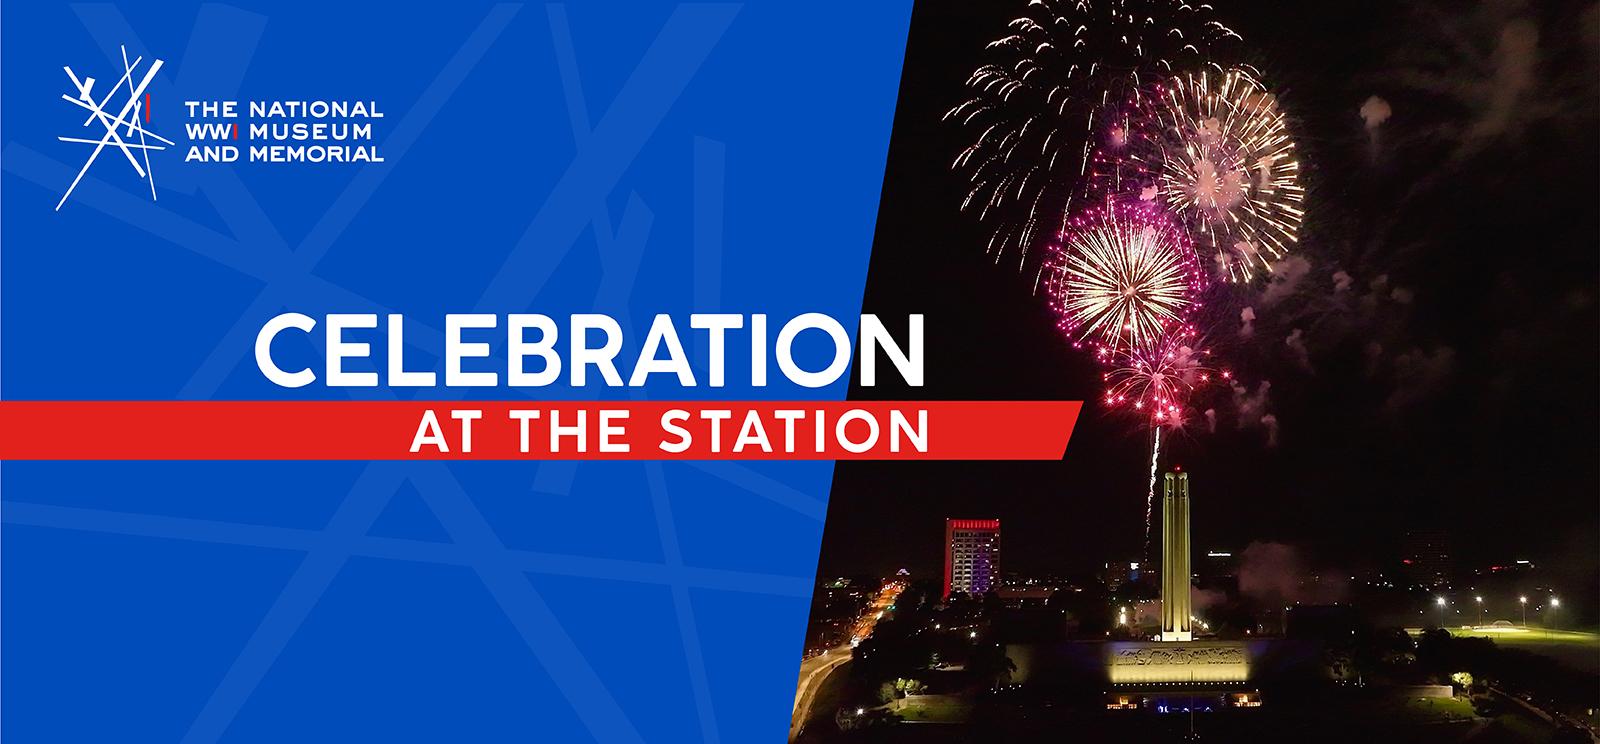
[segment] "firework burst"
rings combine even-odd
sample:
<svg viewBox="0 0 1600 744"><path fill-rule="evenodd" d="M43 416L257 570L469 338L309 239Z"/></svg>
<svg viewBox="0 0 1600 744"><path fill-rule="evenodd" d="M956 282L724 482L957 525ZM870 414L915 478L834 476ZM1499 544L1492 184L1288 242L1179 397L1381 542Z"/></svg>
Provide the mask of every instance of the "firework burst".
<svg viewBox="0 0 1600 744"><path fill-rule="evenodd" d="M1200 334L1192 325L1182 325L1147 348L1101 349L1096 356L1107 370L1102 377L1105 383L1102 400L1109 409L1135 412L1147 424L1151 435L1150 460L1145 501L1144 552L1149 555L1156 479L1163 445L1163 431L1183 430L1189 415L1192 397L1204 389L1218 383L1232 383L1230 371L1212 369L1211 351L1200 346Z"/></svg>
<svg viewBox="0 0 1600 744"><path fill-rule="evenodd" d="M1129 102L1135 114L1127 118L1123 147L1107 146L1096 159L1097 171L1108 167L1114 180L1107 191L1137 192L1140 198L1160 201L1191 231L1200 250L1211 255L1220 278L1245 283L1264 272L1295 245L1303 214L1304 191L1294 144L1276 100L1248 69L1236 68L1223 73L1201 72L1175 76L1155 87L1151 94Z"/></svg>
<svg viewBox="0 0 1600 744"><path fill-rule="evenodd" d="M953 166L967 175L971 185L962 209L976 212L992 230L987 250L996 255L1015 249L1020 263L1037 241L1062 229L1061 216L1070 213L1094 147L1093 133L1129 94L1136 96L1148 82L1186 71L1221 68L1213 59L1241 37L1211 16L1210 5L1190 5L1179 0L1031 0L1025 15L1008 23L1009 34L987 45L991 62L978 68L967 81L968 98L945 114L975 136L971 144L958 155Z"/></svg>
<svg viewBox="0 0 1600 744"><path fill-rule="evenodd" d="M1069 220L1050 267L1048 289L1059 313L1061 326L1075 344L1090 343L1099 349L1145 351L1153 348L1184 325L1185 319L1197 308L1206 283L1188 236L1175 221L1154 203L1108 201L1105 205L1081 212Z"/></svg>
<svg viewBox="0 0 1600 744"><path fill-rule="evenodd" d="M1147 418L1150 425L1156 427L1181 428L1189 417L1189 400L1199 389L1231 379L1230 371L1213 369L1211 351L1199 346L1199 333L1191 327L1185 326L1148 348L1115 350L1104 348L1098 354L1099 360L1108 371L1103 374L1105 385L1102 398L1107 407L1114 410L1130 410Z"/></svg>

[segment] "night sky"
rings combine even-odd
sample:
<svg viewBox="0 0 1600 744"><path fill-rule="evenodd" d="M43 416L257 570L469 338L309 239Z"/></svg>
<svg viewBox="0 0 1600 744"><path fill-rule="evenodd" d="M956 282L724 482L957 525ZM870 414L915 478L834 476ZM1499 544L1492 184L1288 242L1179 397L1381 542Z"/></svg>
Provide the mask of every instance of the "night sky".
<svg viewBox="0 0 1600 744"><path fill-rule="evenodd" d="M1362 570L1398 557L1398 542L1408 527L1435 526L1449 533L1459 566L1526 558L1551 566L1574 591L1597 584L1600 326L1597 322L1600 184L1596 85L1600 12L1582 3L1437 4L1433 9L1390 3L1217 2L1217 13L1244 36L1247 54L1290 117L1305 170L1308 214L1297 255L1278 285L1220 302L1215 344L1247 387L1247 401L1220 390L1205 403L1220 413L1217 432L1193 422L1168 451L1193 477L1195 548L1239 550L1255 540L1288 543L1316 566ZM933 579L940 568L944 517L1002 518L1005 568L1024 573L1087 571L1109 559L1140 559L1149 435L1127 416L1110 414L1095 403L1099 372L1087 355L1067 346L1034 282L1036 264L985 255L983 225L958 209L966 182L948 166L972 135L940 117L964 96L963 82L1023 2L919 2L914 12L863 312L927 315L927 386L851 390L855 399L1088 399L1064 461L1055 463L841 463L837 468L819 568L821 575L881 575L901 566ZM1374 94L1389 102L1393 115L1370 132L1358 110ZM1277 435L1239 408L1241 402L1277 419ZM1249 337L1241 336L1237 309L1248 306L1258 315Z"/></svg>

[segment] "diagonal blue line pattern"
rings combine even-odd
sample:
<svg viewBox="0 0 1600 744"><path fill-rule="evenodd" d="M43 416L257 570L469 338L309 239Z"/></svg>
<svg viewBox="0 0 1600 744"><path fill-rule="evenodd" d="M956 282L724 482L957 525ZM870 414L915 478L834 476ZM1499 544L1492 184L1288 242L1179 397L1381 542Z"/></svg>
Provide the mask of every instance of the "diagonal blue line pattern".
<svg viewBox="0 0 1600 744"><path fill-rule="evenodd" d="M730 25L739 8L735 4L679 5L595 128L515 246L477 305L480 310L516 306L510 301L524 284L544 285L565 252L549 250L550 246L570 246L588 222L589 205L603 200Z"/></svg>
<svg viewBox="0 0 1600 744"><path fill-rule="evenodd" d="M623 299L631 293L643 250L643 240L631 244L626 238L638 232L628 229L627 221L634 203L632 199L624 216L624 241L614 242L609 217L602 199L594 203L593 226L605 273L596 296L597 310L623 310ZM681 579L672 582L673 601L703 740L715 744L720 738L706 674L698 629L687 588ZM592 136L577 58L564 6L552 5L548 9L553 41L575 143L581 151ZM682 576L683 563L668 493L659 462L645 465L652 505L667 566L678 577ZM569 467L575 472L577 462Z"/></svg>
<svg viewBox="0 0 1600 744"><path fill-rule="evenodd" d="M553 617L523 576L508 577L504 567L479 565L480 575L507 613L585 723L600 741L636 741L639 737L586 662L571 644L570 640L556 625ZM484 545L498 544L498 540L482 519L446 471L441 478L442 466L428 466L429 480L417 484L424 498L458 541L465 535L484 540ZM230 720L242 702L243 696L233 699L236 688L247 694L265 672L265 666L259 669L246 665L237 676L243 681L233 686L223 685L229 695L222 697L214 696L196 726L207 720ZM287 640L269 633L259 645L253 638L241 660L254 661L261 656L269 663ZM670 44L664 45L662 39L671 39L671 33L675 28L678 34L687 36L687 27L670 22L646 55L647 61L652 53L664 54L674 59L683 59ZM637 71L613 105L614 112L628 100L630 90L637 91L633 95L660 91L659 86L631 87L641 73ZM333 574L309 570L305 595L319 594ZM629 125L647 130L653 128L677 91L654 112L656 116L643 120L630 118ZM511 270L520 249L525 252L529 242L526 235L496 280L515 274ZM695 69L725 28L725 24L709 39L702 38L704 46L702 53L692 56ZM294 615L302 592L287 592L287 615ZM496 306L488 297L494 293L495 282L491 282L491 288L479 306ZM544 273L531 284L536 288L542 286L549 276ZM663 68L642 64L639 71L652 72ZM447 498L433 491L439 486L448 488ZM570 246L574 234L568 240L545 244ZM691 69L683 72L682 83L692 76ZM315 570L323 566L308 559L308 565ZM545 255L563 255L563 251L551 251ZM209 719L206 714L213 710L220 711ZM528 285L524 284L516 287L523 292ZM527 236L537 234L531 226ZM214 741L215 735L210 737L197 740ZM681 7L672 19L680 18ZM551 214L547 201L545 214ZM541 218L536 217L533 224L538 225ZM573 183L571 179L563 179L563 183ZM611 176L621 175L620 168ZM203 733L209 733L209 729L198 729ZM221 728L216 728L216 734L220 736ZM604 192L597 189L596 197Z"/></svg>
<svg viewBox="0 0 1600 744"><path fill-rule="evenodd" d="M294 262L308 275L420 136L422 132L508 24L521 6L502 4L495 6L392 131L384 143L387 154L384 162L366 164L320 219L295 253ZM227 332L183 390L180 397L193 399L210 397L251 343L257 322L264 312L277 304L270 286L263 290ZM235 229L235 235L251 235L256 233Z"/></svg>
<svg viewBox="0 0 1600 744"><path fill-rule="evenodd" d="M5 501L5 524L156 538L221 545L233 545L306 552L324 543L324 531L12 501ZM742 571L688 567L676 569L657 563L506 549L507 559L528 573L668 586L679 579L687 587L772 596L803 598L810 597L810 579ZM351 555L400 561L449 565L470 565L470 557L455 544L405 538L367 535L347 542Z"/></svg>
<svg viewBox="0 0 1600 744"><path fill-rule="evenodd" d="M417 489L457 543L475 552L474 568L589 730L599 742L642 742L642 738L539 594L534 589L527 576L500 557L505 547L441 462L421 464L416 481Z"/></svg>
<svg viewBox="0 0 1600 744"><path fill-rule="evenodd" d="M217 741L352 553L350 544L364 535L405 477L404 469L397 463L374 463L365 469L322 533L322 538L307 554L183 737L184 744Z"/></svg>
<svg viewBox="0 0 1600 744"><path fill-rule="evenodd" d="M720 310L722 278L724 188L726 147L721 142L697 136L693 145L693 191L694 195L692 279L694 300L694 306L704 312L716 312Z"/></svg>
<svg viewBox="0 0 1600 744"><path fill-rule="evenodd" d="M791 510L817 521L822 521L826 515L826 503L810 496L781 482L732 461L689 462L688 465Z"/></svg>
<svg viewBox="0 0 1600 744"><path fill-rule="evenodd" d="M666 565L508 550L443 463L373 463L367 467L324 530L317 531L8 503L5 523L300 550L307 555L187 733L185 742L218 740L349 557L360 555L471 566L599 742L632 742L641 738L523 573L538 572L668 584L672 591L703 738L719 741L688 589L694 587L798 597L810 596L810 578L684 567L661 464L645 467ZM549 13L578 153L486 289L476 307L487 310L523 306L537 295L587 224L594 229L604 271L595 299L596 308L626 308L652 218L637 195L630 196L615 235L604 200L732 22L738 5L695 5L677 7L595 127L590 128L563 6L550 6ZM89 177L73 199L267 284L179 393L182 398L210 398L247 348L257 320L290 296L315 297L371 311L378 304L309 274L508 23L519 6L496 5L384 143L392 162L363 168L293 253L234 173L225 168L194 184L162 184L162 188L200 187L235 238L184 219ZM694 143L694 296L697 302L720 304L724 146L698 137ZM455 542L448 544L367 536L367 531L402 482L410 479ZM821 520L824 503L746 468L721 462L694 466L812 519ZM4 170L53 189L66 167L21 145L8 144ZM254 49L254 36L248 48L227 48L192 38L186 60L224 59L211 73L239 80ZM134 39L126 22L111 6L88 5L75 8L103 49L111 38ZM261 17L226 9L201 12L194 35L225 22L265 25ZM435 350L442 348L442 333L408 324L408 342ZM547 479L544 465L539 481L570 487L572 470L553 469ZM183 82L197 64L178 71Z"/></svg>

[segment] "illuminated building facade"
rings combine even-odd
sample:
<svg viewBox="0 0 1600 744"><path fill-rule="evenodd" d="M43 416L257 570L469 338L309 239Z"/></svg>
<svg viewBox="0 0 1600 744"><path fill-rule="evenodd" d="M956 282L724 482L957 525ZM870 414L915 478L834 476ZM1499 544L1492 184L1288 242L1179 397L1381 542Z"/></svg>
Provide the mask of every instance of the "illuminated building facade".
<svg viewBox="0 0 1600 744"><path fill-rule="evenodd" d="M946 519L944 575L944 598L948 599L953 593L980 595L997 588L999 579L1000 523L999 519Z"/></svg>

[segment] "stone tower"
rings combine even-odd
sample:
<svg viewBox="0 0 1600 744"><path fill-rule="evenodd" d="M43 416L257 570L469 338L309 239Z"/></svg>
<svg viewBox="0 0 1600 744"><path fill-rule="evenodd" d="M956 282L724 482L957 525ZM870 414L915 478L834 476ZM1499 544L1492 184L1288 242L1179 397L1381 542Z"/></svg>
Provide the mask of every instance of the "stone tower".
<svg viewBox="0 0 1600 744"><path fill-rule="evenodd" d="M1190 507L1188 473L1165 473L1162 504L1161 623L1160 641L1189 641L1193 639L1192 629L1190 545Z"/></svg>

